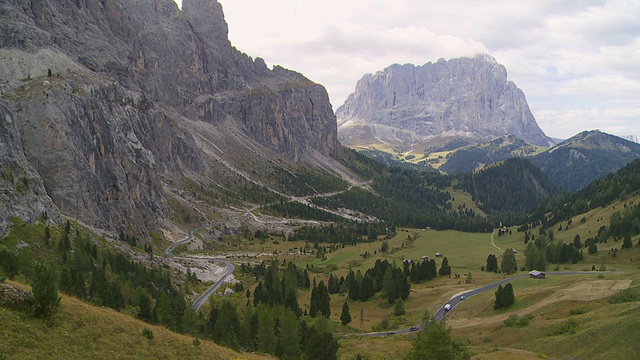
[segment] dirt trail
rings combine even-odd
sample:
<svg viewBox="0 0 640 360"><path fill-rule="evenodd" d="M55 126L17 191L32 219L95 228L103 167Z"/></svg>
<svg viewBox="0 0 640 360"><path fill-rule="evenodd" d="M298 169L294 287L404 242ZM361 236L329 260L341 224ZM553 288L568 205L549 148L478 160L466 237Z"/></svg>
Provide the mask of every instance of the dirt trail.
<svg viewBox="0 0 640 360"><path fill-rule="evenodd" d="M454 316L446 321L452 328L464 328L500 324L510 316L515 315L521 316L535 311L557 302L564 301L591 301L606 298L620 291L630 287L632 280L594 280L592 281L586 281L574 284L567 288L566 285L560 285L553 287L547 288L547 290L557 290L543 300L529 307L508 313L502 314L487 318L458 318Z"/></svg>
<svg viewBox="0 0 640 360"><path fill-rule="evenodd" d="M491 235L491 245L499 250L500 252L504 252L504 250L503 250L495 244L494 239L495 230L494 230Z"/></svg>

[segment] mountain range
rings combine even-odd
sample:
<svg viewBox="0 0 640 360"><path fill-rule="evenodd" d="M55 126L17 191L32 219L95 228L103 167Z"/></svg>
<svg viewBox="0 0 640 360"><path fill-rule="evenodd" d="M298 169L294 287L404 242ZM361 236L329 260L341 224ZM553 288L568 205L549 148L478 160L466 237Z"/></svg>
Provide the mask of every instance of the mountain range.
<svg viewBox="0 0 640 360"><path fill-rule="evenodd" d="M368 74L359 80L355 90L336 111L339 138L342 143L390 165L455 174L479 170L488 165L514 157L528 157L555 182L563 188L575 192L592 181L617 170L640 155L638 143L597 131L586 131L556 145L538 126L522 91L512 82L508 81L506 68L489 55L479 54L472 58L441 59L434 63L429 62L421 66L395 64L373 74Z"/></svg>

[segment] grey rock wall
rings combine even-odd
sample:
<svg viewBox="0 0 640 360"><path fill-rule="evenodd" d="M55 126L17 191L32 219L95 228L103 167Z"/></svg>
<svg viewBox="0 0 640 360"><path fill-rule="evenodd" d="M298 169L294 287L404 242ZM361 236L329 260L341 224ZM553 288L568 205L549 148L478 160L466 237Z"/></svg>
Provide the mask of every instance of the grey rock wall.
<svg viewBox="0 0 640 360"><path fill-rule="evenodd" d="M478 55L473 58L441 59L435 63L428 63L421 66L396 64L374 74L365 75L357 84L355 91L336 112L341 140L348 142L357 142L358 134L363 132L362 127L401 130L405 135L392 135L405 141L418 141L443 134L469 137L482 141L509 134L535 145L548 146L551 141L538 126L528 106L524 93L512 82L507 80L507 70L488 55ZM384 138L384 132L377 130L368 130Z"/></svg>
<svg viewBox="0 0 640 360"><path fill-rule="evenodd" d="M222 7L216 0L184 0L182 12L172 0L7 0L0 3L0 92L4 101L3 116L13 119L10 135L3 136L0 145L15 163L42 186L31 205L23 206L16 193L3 200L3 214L13 214L30 219L41 210L51 207L94 226L111 230L133 230L144 237L148 230L163 227L171 214L163 193L163 181L185 177L216 177L211 172L212 155L199 148L193 137L216 138L215 134L195 134L192 122L205 122L213 126L196 128L213 132L231 122L249 141L294 161L313 158L302 156L311 150L330 157L338 145L336 121L325 89L297 73L280 67L269 70L262 59L253 59L234 48L229 42Z"/></svg>

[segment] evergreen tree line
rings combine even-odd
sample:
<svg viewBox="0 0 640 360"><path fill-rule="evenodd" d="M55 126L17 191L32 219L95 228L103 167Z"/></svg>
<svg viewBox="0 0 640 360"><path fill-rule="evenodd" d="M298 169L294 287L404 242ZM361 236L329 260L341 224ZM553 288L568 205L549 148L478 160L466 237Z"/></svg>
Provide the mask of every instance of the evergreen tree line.
<svg viewBox="0 0 640 360"><path fill-rule="evenodd" d="M438 275L445 276L451 275L451 268L448 263L448 259L444 257L440 270L436 270L436 260L424 260L419 263L405 261L402 268L390 263L386 260L377 259L374 267L369 269L363 274L360 270L354 271L350 270L346 278L344 276L338 277L330 273L327 288L329 294L348 294L349 299L353 301L366 301L372 298L376 293L382 293L386 298L389 304L393 304L399 299L406 300L410 293L411 283L419 283L433 279Z"/></svg>
<svg viewBox="0 0 640 360"><path fill-rule="evenodd" d="M505 160L501 165L489 167L478 172L465 173L457 175L459 182L454 188L463 189L471 194L473 199L490 217L500 221L505 225L520 223L520 220L550 196L561 193L561 188L555 184L536 166L529 160L518 158Z"/></svg>
<svg viewBox="0 0 640 360"><path fill-rule="evenodd" d="M335 224L315 226L305 225L298 228L288 237L288 241L295 241L304 240L313 243L337 243L345 245L354 245L360 242L364 242L376 240L380 236L387 238L394 236L396 232L395 227L380 221L366 223L360 222L341 221Z"/></svg>
<svg viewBox="0 0 640 360"><path fill-rule="evenodd" d="M302 311L298 303L297 293L299 288L309 288L309 277L306 269L300 271L293 262L290 262L280 276L278 261L274 259L266 269L264 276L264 283L261 279L254 289L253 296L253 305L257 306L261 304L274 305L280 305L291 310L298 317L302 315ZM247 294L251 295L248 290Z"/></svg>
<svg viewBox="0 0 640 360"><path fill-rule="evenodd" d="M623 249L631 247L631 238L636 235L640 234L640 205L636 205L634 206L627 206L622 213L616 212L612 215L609 227L608 228L608 235L616 240L624 239Z"/></svg>
<svg viewBox="0 0 640 360"><path fill-rule="evenodd" d="M549 241L549 237L545 233L535 238L535 240L528 242L525 254L525 268L528 270L537 270L542 271L546 270L547 263L562 264L570 262L574 264L585 259L580 249L584 246L583 245L578 234L574 239L574 242L567 244L560 240Z"/></svg>
<svg viewBox="0 0 640 360"><path fill-rule="evenodd" d="M407 193L400 197L395 194L398 190L390 183L385 182L383 187L377 189L377 194L357 188L329 197L311 199L315 204L329 208L336 209L344 207L356 210L373 216L395 226L401 226L422 228L427 226L439 230L451 229L468 232L486 232L493 228L487 220L476 216L475 211L460 211L451 209L451 204L446 201L451 199L448 193L425 184L421 186L427 187L429 192L441 192L438 196L441 200L435 200L428 196L420 197L420 193L415 193L408 189L409 184L404 184Z"/></svg>
<svg viewBox="0 0 640 360"><path fill-rule="evenodd" d="M402 269L387 261L378 259L373 268L368 269L364 275L359 270L355 272L352 269L344 280L341 276L339 281L334 277L330 276L330 292L347 292L350 300L357 301L366 301L370 299L377 293L381 292L386 298L389 304L394 304L398 298L405 299L409 296L411 286L407 275Z"/></svg>
<svg viewBox="0 0 640 360"><path fill-rule="evenodd" d="M339 345L337 341L329 331L322 330L322 326L311 325L305 320L299 318L292 310L281 305L271 305L262 303L257 306L247 306L239 310L229 301L225 300L219 303L213 303L206 318L201 318L200 334L221 345L238 350L250 351L257 351L274 355L281 359L336 359Z"/></svg>
<svg viewBox="0 0 640 360"><path fill-rule="evenodd" d="M321 171L307 167L298 169L294 175L292 173L279 167L273 167L274 172L273 177L277 182L281 186L286 190L286 192L295 196L306 196L322 193L334 192L348 188L348 183L340 177L325 171Z"/></svg>

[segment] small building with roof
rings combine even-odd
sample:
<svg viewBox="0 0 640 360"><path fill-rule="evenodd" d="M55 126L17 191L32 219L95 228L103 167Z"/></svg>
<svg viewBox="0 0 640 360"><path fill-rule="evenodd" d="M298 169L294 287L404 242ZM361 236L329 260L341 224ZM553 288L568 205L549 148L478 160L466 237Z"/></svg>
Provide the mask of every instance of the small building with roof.
<svg viewBox="0 0 640 360"><path fill-rule="evenodd" d="M535 270L533 270L529 272L530 278L541 279L545 279L545 273Z"/></svg>

